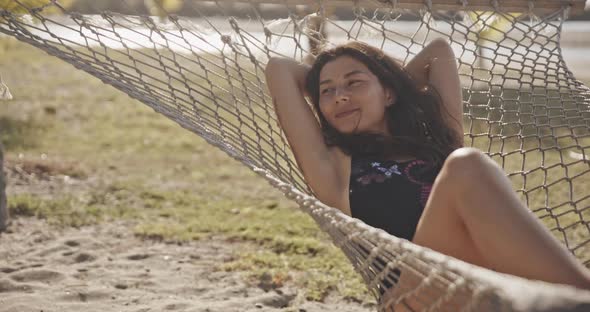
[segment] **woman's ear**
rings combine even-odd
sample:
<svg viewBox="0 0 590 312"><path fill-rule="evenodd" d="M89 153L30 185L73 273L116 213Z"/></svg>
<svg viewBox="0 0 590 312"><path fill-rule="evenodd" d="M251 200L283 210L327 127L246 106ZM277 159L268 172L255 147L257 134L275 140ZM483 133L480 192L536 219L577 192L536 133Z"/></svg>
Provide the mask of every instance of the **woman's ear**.
<svg viewBox="0 0 590 312"><path fill-rule="evenodd" d="M395 104L397 100L397 98L394 91L390 90L387 90L386 93L386 102L385 106L388 107L389 107Z"/></svg>

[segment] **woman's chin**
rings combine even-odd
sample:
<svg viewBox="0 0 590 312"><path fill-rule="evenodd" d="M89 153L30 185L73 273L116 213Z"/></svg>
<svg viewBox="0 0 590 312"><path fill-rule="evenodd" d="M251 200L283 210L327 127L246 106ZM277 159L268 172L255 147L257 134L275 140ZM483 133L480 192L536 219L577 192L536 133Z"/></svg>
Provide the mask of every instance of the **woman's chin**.
<svg viewBox="0 0 590 312"><path fill-rule="evenodd" d="M350 135L358 133L357 129L352 127L338 127L340 128L336 128L339 133L346 135Z"/></svg>

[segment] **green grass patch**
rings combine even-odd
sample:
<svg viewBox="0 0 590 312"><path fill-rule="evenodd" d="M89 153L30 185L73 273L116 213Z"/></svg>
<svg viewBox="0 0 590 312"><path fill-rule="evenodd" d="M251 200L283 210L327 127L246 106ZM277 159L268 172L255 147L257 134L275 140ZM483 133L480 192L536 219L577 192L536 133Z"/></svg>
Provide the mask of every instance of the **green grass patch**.
<svg viewBox="0 0 590 312"><path fill-rule="evenodd" d="M18 194L10 197L9 204L9 210L12 215L21 216L34 216L42 219L46 219L49 223L62 226L72 226L77 227L96 223L105 220L106 216L103 209L95 205L83 205L76 198L69 196L58 198L45 199L27 194Z"/></svg>

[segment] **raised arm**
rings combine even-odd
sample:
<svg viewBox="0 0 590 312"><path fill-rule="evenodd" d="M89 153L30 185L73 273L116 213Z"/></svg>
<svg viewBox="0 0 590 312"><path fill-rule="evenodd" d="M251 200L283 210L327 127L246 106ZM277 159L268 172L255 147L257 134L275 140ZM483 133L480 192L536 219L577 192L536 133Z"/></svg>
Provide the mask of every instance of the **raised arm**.
<svg viewBox="0 0 590 312"><path fill-rule="evenodd" d="M407 64L405 68L418 84L422 86L428 85L432 87L437 91L441 98L442 104L441 111L445 122L456 134L460 140L459 144L463 146L463 140L464 132L462 118L463 113L462 96L456 60L455 56L448 42L443 39L436 39L432 41Z"/></svg>
<svg viewBox="0 0 590 312"><path fill-rule="evenodd" d="M310 106L304 98L304 85L309 66L298 63L293 60L284 58L270 58L265 71L266 80L280 124L294 153L297 163L303 172L306 181L320 200L326 204L341 209L341 193L345 186L345 181L339 172L339 163L342 159L342 153L335 147L329 147L325 144L319 124Z"/></svg>

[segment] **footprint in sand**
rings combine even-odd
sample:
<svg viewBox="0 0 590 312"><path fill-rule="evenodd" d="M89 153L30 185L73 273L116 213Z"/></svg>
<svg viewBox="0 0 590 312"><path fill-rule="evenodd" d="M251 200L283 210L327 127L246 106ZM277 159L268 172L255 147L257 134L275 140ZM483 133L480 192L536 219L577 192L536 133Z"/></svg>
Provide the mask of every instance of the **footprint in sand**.
<svg viewBox="0 0 590 312"><path fill-rule="evenodd" d="M73 262L76 263L91 262L96 260L97 258L96 256L90 253L86 252L79 252L75 250L79 249L74 247L80 247L82 244L81 239L71 239L63 242L62 248L71 248L71 249L62 253L62 256L67 257L73 256ZM85 242L88 243L90 242Z"/></svg>
<svg viewBox="0 0 590 312"><path fill-rule="evenodd" d="M89 291L80 292L78 291L69 291L64 295L58 297L61 301L84 302L102 300L108 300L113 296L109 293L104 291L92 290Z"/></svg>
<svg viewBox="0 0 590 312"><path fill-rule="evenodd" d="M65 245L71 247L75 247L80 246L80 242L76 240L68 240L64 242Z"/></svg>
<svg viewBox="0 0 590 312"><path fill-rule="evenodd" d="M13 292L31 292L33 288L29 285L25 284L18 284L6 279L0 279L0 293Z"/></svg>
<svg viewBox="0 0 590 312"><path fill-rule="evenodd" d="M172 311L175 310L184 310L190 307L191 307L191 305L187 303L172 303L170 304L166 304L164 305L162 310Z"/></svg>
<svg viewBox="0 0 590 312"><path fill-rule="evenodd" d="M74 250L79 249L90 250L94 250L99 249L104 247L103 243L100 242L91 238L85 237L78 237L76 238L70 238L66 240L62 241L62 244L68 248L70 248Z"/></svg>
<svg viewBox="0 0 590 312"><path fill-rule="evenodd" d="M0 272L7 274L12 273L19 270L18 268L8 267L1 267L0 270Z"/></svg>
<svg viewBox="0 0 590 312"><path fill-rule="evenodd" d="M19 282L33 282L37 281L39 282L50 283L59 281L65 278L64 274L55 271L40 269L35 269L31 270L21 271L8 275L13 280Z"/></svg>
<svg viewBox="0 0 590 312"><path fill-rule="evenodd" d="M141 260L149 258L152 255L146 254L135 254L127 257L127 259L132 260Z"/></svg>
<svg viewBox="0 0 590 312"><path fill-rule="evenodd" d="M67 247L63 246L55 246L53 247L47 248L40 251L35 255L38 257L44 258L46 257L59 252L68 252Z"/></svg>
<svg viewBox="0 0 590 312"><path fill-rule="evenodd" d="M75 257L74 260L76 263L89 262L96 260L96 257L93 255L89 253L81 252L82 253L78 253Z"/></svg>

